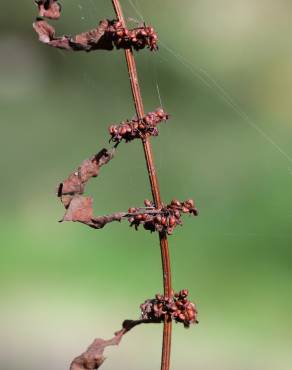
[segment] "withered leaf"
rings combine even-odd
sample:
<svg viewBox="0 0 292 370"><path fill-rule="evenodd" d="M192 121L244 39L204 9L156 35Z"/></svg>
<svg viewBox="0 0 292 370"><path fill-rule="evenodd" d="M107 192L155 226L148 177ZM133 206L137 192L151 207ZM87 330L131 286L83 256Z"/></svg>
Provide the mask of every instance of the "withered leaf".
<svg viewBox="0 0 292 370"><path fill-rule="evenodd" d="M102 365L105 360L105 358L103 354L106 347L115 345L119 344L125 332L124 330L119 331L112 339L108 340L99 339L95 339L91 345L87 349L84 353L74 359L71 364L70 370L91 370L98 369Z"/></svg>
<svg viewBox="0 0 292 370"><path fill-rule="evenodd" d="M102 149L101 151L92 157L83 161L81 165L74 171L72 172L64 182L59 185L58 190L58 196L61 197L65 195L83 194L84 192L85 185L91 177L96 177L99 173L100 167L106 164L113 158L115 153L115 149Z"/></svg>
<svg viewBox="0 0 292 370"><path fill-rule="evenodd" d="M80 222L96 229L101 229L108 223L121 220L126 214L121 212L103 216L93 217L93 199L90 197L81 196L84 192L86 183L88 182L90 178L98 176L100 167L108 163L114 156L115 152L115 148L111 149L103 149L89 159L84 160L80 166L73 172L69 175L67 179L59 185L57 194L66 209L66 213L61 221L67 221Z"/></svg>
<svg viewBox="0 0 292 370"><path fill-rule="evenodd" d="M51 19L58 19L60 18L61 10L61 5L56 1L58 0L37 0L35 1L38 7L39 11L39 16L41 17L45 17Z"/></svg>
<svg viewBox="0 0 292 370"><path fill-rule="evenodd" d="M43 20L38 20L32 24L39 37L39 41L40 41L47 44L48 43L50 43L54 38L55 33L55 29L45 21Z"/></svg>
<svg viewBox="0 0 292 370"><path fill-rule="evenodd" d="M96 229L100 229L104 227L108 223L116 221L121 221L122 217L124 217L125 213L119 212L120 213L115 213L111 215L94 217L93 214L93 199L90 197L85 197L81 195L73 195L70 199L66 212L62 221L67 221L80 222L85 224L91 227Z"/></svg>
<svg viewBox="0 0 292 370"><path fill-rule="evenodd" d="M143 324L160 323L160 320L152 319L141 319L139 320L125 320L122 325L122 329L115 333L115 335L112 339L108 340L99 339L95 339L92 344L88 347L86 351L72 361L70 368L70 370L91 370L98 369L102 365L105 360L103 353L107 346L119 345L121 340L124 335L138 325Z"/></svg>
<svg viewBox="0 0 292 370"><path fill-rule="evenodd" d="M86 197L79 195L75 195L72 199L63 219L63 221L72 221L76 222L77 221L81 222L86 223L91 221L93 217L93 210L92 206L93 200L91 197Z"/></svg>
<svg viewBox="0 0 292 370"><path fill-rule="evenodd" d="M33 27L37 33L39 37L39 41L48 45L54 47L67 50L82 51L88 51L100 49L107 50L113 50L113 43L109 33L107 32L109 27L109 20L102 20L97 28L91 30L77 35L73 37L64 35L60 37L55 37L55 28L49 25L45 20L39 19L33 23Z"/></svg>

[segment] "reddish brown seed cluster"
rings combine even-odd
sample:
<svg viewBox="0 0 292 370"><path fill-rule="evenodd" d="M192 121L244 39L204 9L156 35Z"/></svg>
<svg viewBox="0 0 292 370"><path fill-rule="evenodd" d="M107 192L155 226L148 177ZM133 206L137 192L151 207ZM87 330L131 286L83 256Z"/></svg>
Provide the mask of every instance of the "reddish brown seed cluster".
<svg viewBox="0 0 292 370"><path fill-rule="evenodd" d="M120 143L123 139L127 142L131 141L138 138L142 138L147 135L154 136L158 136L158 130L157 126L160 122L165 121L170 117L162 108L158 108L156 111L148 113L141 121L137 118L123 122L118 125L111 125L109 128L109 132L111 136L111 141L118 143Z"/></svg>
<svg viewBox="0 0 292 370"><path fill-rule="evenodd" d="M182 219L181 221L182 214L192 214L196 216L198 215L198 211L195 207L193 199L188 200L183 202L179 202L178 200L173 200L168 206L164 206L160 209L156 209L151 201L147 200L144 201L146 208L130 208L128 211L130 215L128 219L131 225L137 230L141 223L145 229L152 232L156 231L160 232L164 232L171 235L177 225L182 225Z"/></svg>
<svg viewBox="0 0 292 370"><path fill-rule="evenodd" d="M178 322L183 323L184 327L189 328L191 324L198 323L197 316L197 310L195 304L188 300L188 296L189 292L186 288L178 293L170 295L172 297L167 297L157 294L155 298L150 300L147 300L140 306L142 315L142 319L151 320L155 320L159 319L162 321L167 317Z"/></svg>
<svg viewBox="0 0 292 370"><path fill-rule="evenodd" d="M139 50L143 49L147 46L151 51L158 50L158 44L157 46L158 37L153 27L147 26L146 27L145 23L143 27L138 27L130 30L123 27L121 21L115 21L112 25L111 30L114 43L117 48L134 48L135 50Z"/></svg>

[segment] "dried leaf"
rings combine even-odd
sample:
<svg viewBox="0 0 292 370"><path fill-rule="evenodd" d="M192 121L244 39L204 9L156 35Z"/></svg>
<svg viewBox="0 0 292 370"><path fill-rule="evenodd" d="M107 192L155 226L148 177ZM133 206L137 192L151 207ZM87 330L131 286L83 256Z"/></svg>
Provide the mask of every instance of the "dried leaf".
<svg viewBox="0 0 292 370"><path fill-rule="evenodd" d="M54 38L55 33L55 29L45 21L41 20L39 20L35 22L34 21L33 26L39 37L39 41L40 41L47 44L48 43L50 43Z"/></svg>
<svg viewBox="0 0 292 370"><path fill-rule="evenodd" d="M108 340L99 339L95 339L91 345L87 349L84 353L74 359L71 363L70 370L91 370L98 369L102 365L105 360L105 358L103 355L105 348L109 346L118 345L120 342L125 332L126 331L122 330L116 334L112 339Z"/></svg>
<svg viewBox="0 0 292 370"><path fill-rule="evenodd" d="M60 17L61 9L61 5L56 1L58 0L39 0L35 1L38 7L39 11L39 16L41 17L45 17L51 19L57 19Z"/></svg>
<svg viewBox="0 0 292 370"><path fill-rule="evenodd" d="M120 212L109 215L94 217L93 214L93 199L90 197L81 196L84 192L86 183L90 180L90 178L98 176L100 168L111 160L114 156L115 152L115 147L109 150L103 149L91 158L83 161L81 165L75 171L70 174L66 180L59 185L58 190L58 196L66 209L66 213L61 221L67 221L80 222L96 229L101 229L108 223L116 221L121 221L122 218L125 217L126 213Z"/></svg>
<svg viewBox="0 0 292 370"><path fill-rule="evenodd" d="M89 159L83 161L81 165L74 171L73 171L65 181L59 185L58 190L58 196L61 197L68 195L83 194L84 192L85 185L89 180L90 178L98 176L100 167L106 164L113 158L115 153L115 149L102 149L101 151Z"/></svg>
<svg viewBox="0 0 292 370"><path fill-rule="evenodd" d="M118 212L120 213L115 213L111 215L94 217L93 214L93 199L90 197L85 197L80 195L76 195L71 198L68 207L63 219L60 221L67 221L80 222L85 224L91 227L96 229L100 229L104 227L108 223L116 221L121 221L122 217L124 217L126 213Z"/></svg>
<svg viewBox="0 0 292 370"><path fill-rule="evenodd" d="M63 219L63 221L74 221L74 222L78 221L84 223L92 222L91 221L93 217L93 210L92 206L93 200L91 197L86 197L79 195L75 195L72 199Z"/></svg>
<svg viewBox="0 0 292 370"><path fill-rule="evenodd" d="M86 351L72 361L70 368L70 370L91 370L98 369L102 365L105 360L103 353L107 346L119 345L122 338L125 334L135 327L141 324L160 323L162 320L152 319L141 319L139 320L125 320L122 325L122 329L115 333L115 335L112 339L108 340L99 339L95 339L92 344L88 347Z"/></svg>
<svg viewBox="0 0 292 370"><path fill-rule="evenodd" d="M89 51L98 49L109 50L113 50L113 43L111 38L107 33L109 25L109 21L105 20L101 21L98 27L87 32L82 33L73 37L64 35L60 37L55 37L55 29L45 21L40 18L33 23L33 27L37 33L39 37L39 41L48 45L54 47L67 50L82 51Z"/></svg>

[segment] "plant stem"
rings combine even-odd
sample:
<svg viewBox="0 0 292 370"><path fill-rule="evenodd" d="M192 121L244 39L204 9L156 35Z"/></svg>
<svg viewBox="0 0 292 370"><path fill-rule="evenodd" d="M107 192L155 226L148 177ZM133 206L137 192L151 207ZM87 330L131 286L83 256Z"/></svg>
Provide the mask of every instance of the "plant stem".
<svg viewBox="0 0 292 370"><path fill-rule="evenodd" d="M134 56L132 49L126 49L125 54L130 80L133 98L137 115L139 119L142 119L145 115L143 103ZM154 202L156 207L160 208L162 204L159 185L154 163L152 148L149 135L146 138L142 140L149 178ZM168 243L167 237L164 233L160 233L159 236L161 252L163 274L164 296L170 297L172 289L171 284L171 278L170 261ZM161 370L169 370L170 364L172 321L167 317L164 322L162 351ZM122 23L122 27L126 27L126 23L122 11L119 0L111 0L118 19Z"/></svg>

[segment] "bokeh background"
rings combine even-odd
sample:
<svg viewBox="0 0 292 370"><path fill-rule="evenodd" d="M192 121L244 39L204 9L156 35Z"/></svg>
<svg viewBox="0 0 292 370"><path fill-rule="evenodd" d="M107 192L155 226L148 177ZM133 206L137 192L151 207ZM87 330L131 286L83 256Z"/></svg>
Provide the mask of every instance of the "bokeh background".
<svg viewBox="0 0 292 370"><path fill-rule="evenodd" d="M160 128L160 136L153 139L155 158L164 200L195 198L201 217L185 219L184 227L176 230L170 241L174 288L188 288L198 307L200 324L187 331L178 325L174 325L172 369L289 370L292 362L291 231L292 216L291 201L292 175L291 124L292 54L292 3L288 0L190 0L176 1L122 0L126 17L139 22L142 18L154 25L160 37L159 53L138 52L137 61L146 110L151 110L162 104L173 118ZM109 338L125 318L138 318L140 302L162 290L160 254L156 235L131 230L127 224L111 224L99 232L78 224L58 224L64 210L55 195L55 188L80 162L107 144L107 125L135 116L123 52L68 53L49 48L38 42L31 25L37 11L32 0L1 3L0 28L1 189L0 312L0 370L66 370L72 358L81 353L95 337ZM119 147L118 155L86 189L95 197L95 213L102 214L141 204L150 194L141 144L134 142ZM104 369L158 369L160 365L161 326L138 327L126 337L119 348L109 348ZM100 19L115 17L109 0L62 0L63 16L55 25L59 33L74 34L94 27Z"/></svg>

